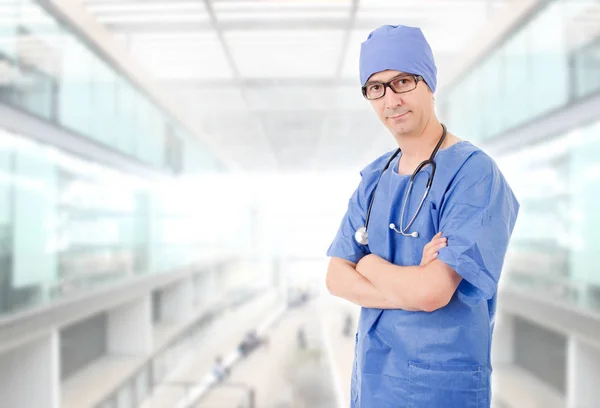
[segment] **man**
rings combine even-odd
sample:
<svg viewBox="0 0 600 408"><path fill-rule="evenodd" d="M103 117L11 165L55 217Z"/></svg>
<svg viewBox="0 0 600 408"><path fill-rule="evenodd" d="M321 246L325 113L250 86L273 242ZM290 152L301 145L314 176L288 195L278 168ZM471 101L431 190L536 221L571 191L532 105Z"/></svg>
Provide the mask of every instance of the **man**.
<svg viewBox="0 0 600 408"><path fill-rule="evenodd" d="M229 368L224 364L222 356L218 355L215 360L215 362L212 371L215 378L217 382L222 382L229 374Z"/></svg>
<svg viewBox="0 0 600 408"><path fill-rule="evenodd" d="M360 74L363 94L394 138L400 149L381 156L361 171L362 180L352 196L338 232L328 251L330 258L326 281L330 293L363 306L358 326L350 403L356 408L490 408L491 347L498 283L508 244L518 213L519 205L503 176L492 159L472 144L448 132L434 114L434 96L437 70L430 47L419 28L403 26L383 26L372 32L361 47Z"/></svg>
<svg viewBox="0 0 600 408"><path fill-rule="evenodd" d="M256 330L253 329L248 332L238 347L238 349L242 357L246 357L248 354L261 345L261 340L258 336Z"/></svg>

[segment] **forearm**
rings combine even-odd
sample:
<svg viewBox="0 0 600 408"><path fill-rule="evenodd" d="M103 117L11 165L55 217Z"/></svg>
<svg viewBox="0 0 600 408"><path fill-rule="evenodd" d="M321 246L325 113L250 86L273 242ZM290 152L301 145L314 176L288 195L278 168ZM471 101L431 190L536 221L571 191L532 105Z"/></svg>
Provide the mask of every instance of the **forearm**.
<svg viewBox="0 0 600 408"><path fill-rule="evenodd" d="M343 298L363 307L369 308L388 309L396 309L400 308L388 300L371 282L356 271L355 265L340 259L331 259L328 270L326 281L328 289L332 295Z"/></svg>
<svg viewBox="0 0 600 408"><path fill-rule="evenodd" d="M370 256L369 260L361 261L357 266L357 272L371 283L374 287L399 308L406 310L419 311L425 310L423 299L425 298L424 291L427 284L425 281L426 275L423 267L417 266L398 266L388 262L381 258L374 256Z"/></svg>
<svg viewBox="0 0 600 408"><path fill-rule="evenodd" d="M401 266L395 265L376 255L371 254L362 259L355 269L363 276L392 303L405 310L414 310L432 312L445 306L449 303L459 284L462 279L452 268L439 260L435 260L423 266Z"/></svg>

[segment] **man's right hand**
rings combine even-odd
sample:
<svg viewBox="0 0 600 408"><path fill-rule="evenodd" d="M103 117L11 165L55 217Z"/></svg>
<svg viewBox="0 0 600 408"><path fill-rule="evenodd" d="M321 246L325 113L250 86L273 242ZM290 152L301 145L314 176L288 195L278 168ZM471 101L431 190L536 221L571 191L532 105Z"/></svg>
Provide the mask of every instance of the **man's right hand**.
<svg viewBox="0 0 600 408"><path fill-rule="evenodd" d="M442 236L442 232L440 232L434 236L431 241L424 246L422 258L420 265L421 266L427 265L434 260L437 259L438 251L441 248L447 246L447 238Z"/></svg>

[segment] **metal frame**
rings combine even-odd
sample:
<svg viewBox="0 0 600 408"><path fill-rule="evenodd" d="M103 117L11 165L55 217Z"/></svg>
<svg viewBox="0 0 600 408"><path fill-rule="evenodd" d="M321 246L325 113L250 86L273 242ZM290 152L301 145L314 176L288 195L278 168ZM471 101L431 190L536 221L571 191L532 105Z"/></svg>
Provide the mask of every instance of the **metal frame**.
<svg viewBox="0 0 600 408"><path fill-rule="evenodd" d="M572 129L583 126L598 119L598 112L600 112L600 91L577 101L570 102L568 105L562 105L540 117L534 118L529 122L503 132L495 136L488 142L482 143L482 147L494 154L503 154L547 139L552 136L567 132Z"/></svg>
<svg viewBox="0 0 600 408"><path fill-rule="evenodd" d="M92 161L106 165L114 169L134 174L145 178L166 177L169 173L160 171L153 167L145 164L133 157L120 152L105 145L95 142L88 138L73 131L68 130L47 120L42 119L15 107L0 102L0 126L18 135L22 135L37 141L74 154Z"/></svg>

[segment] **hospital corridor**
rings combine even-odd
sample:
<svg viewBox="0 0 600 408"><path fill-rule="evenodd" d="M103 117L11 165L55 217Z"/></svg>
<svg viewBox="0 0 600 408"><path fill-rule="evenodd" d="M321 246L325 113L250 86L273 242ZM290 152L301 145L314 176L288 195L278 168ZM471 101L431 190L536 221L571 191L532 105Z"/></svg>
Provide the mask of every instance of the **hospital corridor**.
<svg viewBox="0 0 600 408"><path fill-rule="evenodd" d="M0 0L0 408L600 408L600 264L597 257L600 226L600 0Z"/></svg>

